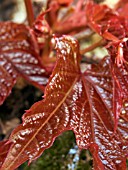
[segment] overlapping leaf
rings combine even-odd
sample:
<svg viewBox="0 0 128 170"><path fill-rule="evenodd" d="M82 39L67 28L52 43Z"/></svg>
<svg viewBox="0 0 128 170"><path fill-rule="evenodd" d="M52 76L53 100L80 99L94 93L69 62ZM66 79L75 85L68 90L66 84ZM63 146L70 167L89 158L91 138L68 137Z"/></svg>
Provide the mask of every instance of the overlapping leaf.
<svg viewBox="0 0 128 170"><path fill-rule="evenodd" d="M86 71L84 82L84 88L83 92L87 92L85 93L86 98L85 105L83 108L83 113L85 113L83 116L86 121L83 122L86 122L83 127L81 124L81 129L78 135L79 139L81 143L81 148L85 146L86 148L88 141L86 143L86 137L89 141L90 138L90 143L93 143L90 148L90 150L92 153L94 157L94 169L126 169L125 164L125 153L123 157L122 154L123 156L123 149L119 147L122 145L127 147L127 143L123 144L122 135L117 132L115 135L111 136L113 133L114 125L113 121L112 102L112 85L111 72L109 68L110 63L110 59L106 59L98 66L93 66L91 70L90 71ZM104 168L100 165L100 161L97 156L96 154L98 154L102 161L102 162L105 166ZM83 139L82 140L82 135L79 135L81 131L85 131L85 135L83 135ZM87 134L87 129L91 129L91 134ZM99 148L97 148L94 144L98 144ZM120 146L117 144L120 140ZM118 165L117 160L120 160ZM89 109L87 113L87 108ZM89 103L86 102L89 101ZM122 159L122 164L121 162Z"/></svg>
<svg viewBox="0 0 128 170"><path fill-rule="evenodd" d="M128 99L128 48L127 50L128 44L128 39L126 38L124 38L124 39L118 42L113 43L112 42L108 48L108 50L111 56L112 72L114 87L113 99L114 104L114 108L116 119L119 119L119 116L121 112L122 107L127 103Z"/></svg>
<svg viewBox="0 0 128 170"><path fill-rule="evenodd" d="M47 11L40 13L38 17L36 19L33 25L33 30L37 38L39 45L40 43L42 48L43 47L47 38L49 37L51 30L46 20L45 19L45 15L48 11L49 13L48 9Z"/></svg>
<svg viewBox="0 0 128 170"><path fill-rule="evenodd" d="M52 25L52 26L54 33L61 34L59 35L66 34L70 34L72 32L76 32L74 33L81 31L79 30L85 29L85 28L87 25L85 13L85 4L84 0L80 0L74 5L71 5L67 8L67 12L65 12L64 16L62 12L61 15L56 15L56 19L52 19L55 15L56 13L59 14L59 8L58 6L57 11L51 10L51 12L49 14L49 19L53 21L54 21ZM53 6L53 2L52 2L48 5L50 5L51 9L56 8Z"/></svg>
<svg viewBox="0 0 128 170"><path fill-rule="evenodd" d="M2 104L5 99L9 94L12 88L15 83L18 76L22 76L27 80L33 84L41 89L43 89L43 84L44 86L47 82L47 73L46 73L44 68L41 63L40 59L38 56L39 53L38 46L35 39L33 33L32 35L31 30L24 25L22 24L17 24L9 22L5 22L7 23L0 23L0 92L1 90L0 99L0 104Z"/></svg>
<svg viewBox="0 0 128 170"><path fill-rule="evenodd" d="M114 81L113 84L114 85L113 90L113 106L115 121L115 130L116 130L119 117L123 104L127 98L128 92L127 94L128 86L128 80L127 73L128 75L127 62L128 60L126 52L125 53L127 47L126 43L128 34L128 23L127 18L119 16L116 12L104 5L100 6L92 3L88 3L87 6L87 17L89 21L89 25L98 33L106 39L111 41L113 42L109 44L109 50L112 61L111 60L112 67L111 65L112 71L112 76ZM94 12L91 12L91 8L92 10Z"/></svg>
<svg viewBox="0 0 128 170"><path fill-rule="evenodd" d="M30 162L40 156L45 149L51 146L55 138L61 133L66 130L73 130L76 136L76 140L79 147L83 149L89 149L93 155L94 167L95 170L122 170L126 169L126 161L127 147L125 139L128 132L126 132L123 137L121 129L126 124L124 123L122 127L113 134L114 127L112 107L112 90L113 86L110 69L109 68L110 61L108 58L104 59L99 66L95 65L89 70L82 74L79 67L79 51L77 43L72 38L63 36L63 38L56 38L56 47L58 54L57 62L45 91L45 95L43 100L33 105L26 113L23 117L23 124L16 128L11 135L10 140L13 144L10 149L5 161L2 166L1 170L13 170L28 159L30 164Z"/></svg>
<svg viewBox="0 0 128 170"><path fill-rule="evenodd" d="M7 155L9 149L11 145L11 143L7 143L7 140L3 141L0 141L0 169Z"/></svg>
<svg viewBox="0 0 128 170"><path fill-rule="evenodd" d="M62 41L58 44L60 48L59 49L59 56L56 68L55 68L51 77L48 85L45 91L45 99L33 105L31 109L27 111L23 118L23 125L19 126L13 133L11 139L14 143L14 144L7 157L7 162L2 166L6 169L13 169L20 164L28 159L29 159L29 163L30 162L39 156L43 151L45 149L50 146L53 142L54 138L57 136L69 127L70 116L66 103L71 101L70 96L72 97L71 92L72 94L72 89L78 80L79 75L79 71L77 55L77 49L75 41L70 48L70 41L66 40L67 42ZM12 165L8 161L13 159Z"/></svg>
<svg viewBox="0 0 128 170"><path fill-rule="evenodd" d="M127 36L128 34L128 22L126 22L125 18L124 18L120 16L114 11L107 6L105 5L101 5L95 4L91 2L88 2L86 8L86 14L88 21L89 26L95 31L106 39L108 40L117 41Z"/></svg>

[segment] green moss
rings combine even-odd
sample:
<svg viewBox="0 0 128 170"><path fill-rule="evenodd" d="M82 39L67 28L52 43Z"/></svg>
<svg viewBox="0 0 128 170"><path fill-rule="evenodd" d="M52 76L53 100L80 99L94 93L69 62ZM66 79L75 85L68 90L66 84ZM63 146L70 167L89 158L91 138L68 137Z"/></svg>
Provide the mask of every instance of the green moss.
<svg viewBox="0 0 128 170"><path fill-rule="evenodd" d="M91 170L92 168L92 158L90 153L88 153L90 152L86 150L82 150L80 154L80 157L79 162L77 166L76 170Z"/></svg>
<svg viewBox="0 0 128 170"><path fill-rule="evenodd" d="M87 151L83 151L85 150L80 151L76 146L75 139L74 135L72 131L68 131L66 132L65 132L60 136L56 139L52 147L44 151L44 152L40 158L35 161L29 166L26 163L21 166L20 169L25 170L91 170L92 161L90 153ZM74 162L75 159L73 158L77 157L76 162ZM73 153L72 151L71 153L71 149L75 152Z"/></svg>
<svg viewBox="0 0 128 170"><path fill-rule="evenodd" d="M23 166L22 164L22 166L24 170L44 170L42 169L49 170L63 170L67 169L67 156L70 149L71 148L72 148L75 142L74 134L70 131L66 131L68 132L65 132L60 136L56 139L52 147L44 151L44 152L40 158L33 163L28 167L26 162Z"/></svg>

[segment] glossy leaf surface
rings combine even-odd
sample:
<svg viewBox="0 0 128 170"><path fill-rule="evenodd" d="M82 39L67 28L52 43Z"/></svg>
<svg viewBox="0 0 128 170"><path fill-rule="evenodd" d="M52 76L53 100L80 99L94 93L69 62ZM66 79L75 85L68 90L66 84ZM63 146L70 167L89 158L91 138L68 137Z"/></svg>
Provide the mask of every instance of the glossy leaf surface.
<svg viewBox="0 0 128 170"><path fill-rule="evenodd" d="M36 19L33 25L33 30L35 34L39 44L42 44L41 48L42 46L43 48L43 44L44 45L47 38L49 37L51 30L46 20L45 19L45 14L49 12L49 10L46 11L41 13L40 13L38 17Z"/></svg>
<svg viewBox="0 0 128 170"><path fill-rule="evenodd" d="M109 54L110 52L111 59L113 82L114 86L113 95L113 101L115 116L116 120L120 119L119 118L120 113L122 112L122 108L128 100L128 48L127 50L128 44L128 39L126 38L124 38L124 39L118 42L113 43L112 42L108 48Z"/></svg>
<svg viewBox="0 0 128 170"><path fill-rule="evenodd" d="M73 130L76 137L77 145L82 149L89 149L93 155L94 167L95 170L122 170L126 169L126 161L127 147L124 135L122 138L121 128L113 134L114 126L114 116L112 110L112 92L113 84L109 65L111 61L106 57L99 65L94 65L84 73L81 74L79 64L80 60L78 44L73 38L64 36L64 37L55 39L58 56L57 57L57 62L45 91L45 95L43 100L34 104L25 114L23 117L23 124L17 127L13 132L9 140L13 143L4 163L1 170L12 170L14 169L27 160L31 161L39 157L46 148L50 147L57 136L66 130ZM120 125L121 126L126 126L125 123Z"/></svg>
<svg viewBox="0 0 128 170"><path fill-rule="evenodd" d="M45 71L45 70L41 63L39 56L39 51L37 43L34 37L34 36L29 28L22 24L16 24L11 22L8 22L4 23L0 23L0 88L1 92L0 97L0 104L2 104L5 99L9 94L12 88L16 81L18 75L23 77L30 82L41 89L43 89L43 85L47 84L47 79L48 75Z"/></svg>
<svg viewBox="0 0 128 170"><path fill-rule="evenodd" d="M127 152L127 143L126 138L124 143L123 139L122 134L120 134L117 129L117 133L113 134L114 126L115 128L114 121L113 117L114 119L112 104L113 98L112 93L113 87L111 74L110 67L110 59L107 58L102 61L98 67L93 66L89 76L89 72L86 72L85 82L87 80L89 84L85 86L86 88L87 98L89 101L91 117L90 115L90 122L89 120L91 129L93 133L92 132L91 141L92 139L94 140L90 143L95 142L99 147L99 157L101 158L102 162L105 166L104 168L100 166L99 161L96 157L96 161L94 155L94 169L126 169L125 161ZM94 148L94 154L96 154L96 148ZM123 151L123 146L125 149L125 151ZM124 123L126 127L126 122ZM86 105L85 110L87 107ZM90 150L91 151L92 147Z"/></svg>
<svg viewBox="0 0 128 170"><path fill-rule="evenodd" d="M119 118L120 113L123 106L124 101L128 99L127 97L128 93L127 94L128 86L128 80L127 73L128 75L127 62L128 60L126 51L127 47L127 43L128 29L128 21L126 17L118 15L118 13L104 5L97 5L93 3L88 3L87 6L87 16L89 23L90 26L98 33L104 38L112 41L108 46L108 50L110 53L111 59L111 63L113 83L114 88L113 89L113 108L115 120L115 130L116 130ZM91 13L91 8L93 9Z"/></svg>
<svg viewBox="0 0 128 170"><path fill-rule="evenodd" d="M118 41L118 40L123 38L127 36L128 34L128 23L125 19L125 18L120 16L114 11L107 6L105 5L101 5L95 4L91 2L88 2L86 8L86 14L88 21L89 26L96 32L105 38L105 39L114 41Z"/></svg>
<svg viewBox="0 0 128 170"><path fill-rule="evenodd" d="M7 155L9 149L11 145L11 143L7 143L7 140L3 141L0 141L0 169Z"/></svg>

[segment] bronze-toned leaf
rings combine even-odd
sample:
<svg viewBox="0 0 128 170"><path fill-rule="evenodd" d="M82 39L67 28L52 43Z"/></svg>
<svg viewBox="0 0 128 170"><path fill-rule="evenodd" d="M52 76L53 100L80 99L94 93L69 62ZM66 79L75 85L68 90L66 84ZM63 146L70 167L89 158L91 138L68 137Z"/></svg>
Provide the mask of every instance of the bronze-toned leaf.
<svg viewBox="0 0 128 170"><path fill-rule="evenodd" d="M29 160L29 163L39 157L43 152L43 151L51 146L56 137L64 131L72 129L75 134L78 147L82 149L89 149L93 156L94 168L96 170L122 170L126 169L126 164L127 146L121 131L121 128L114 133L114 117L112 105L112 101L113 95L112 91L113 87L110 65L110 59L106 58L98 65L92 65L92 68L81 74L79 64L80 60L78 44L75 40L68 36L65 36L61 38L55 38L57 53L58 53L56 65L50 78L45 91L44 99L36 103L27 111L23 117L23 123L14 130L10 138L10 142L13 142L8 154L2 167L1 170L12 170L16 168L25 161Z"/></svg>

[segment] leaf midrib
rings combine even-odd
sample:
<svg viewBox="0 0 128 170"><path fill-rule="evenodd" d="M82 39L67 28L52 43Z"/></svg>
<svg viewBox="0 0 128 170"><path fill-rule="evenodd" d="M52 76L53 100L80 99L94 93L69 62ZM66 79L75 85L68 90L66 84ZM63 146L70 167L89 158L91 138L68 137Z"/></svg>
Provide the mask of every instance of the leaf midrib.
<svg viewBox="0 0 128 170"><path fill-rule="evenodd" d="M67 97L70 93L73 88L73 87L77 81L79 76L77 75L72 85L68 91L67 92L65 96L58 105L53 111L50 115L45 121L42 125L33 136L31 139L31 141L30 139L28 143L27 141L27 143L19 153L16 158L15 160L14 158L14 162L13 160L9 165L9 167L5 170L10 170L11 166L13 166L16 161L25 149L33 140L39 132L44 126L51 118L56 112L60 107L64 101L65 101Z"/></svg>

